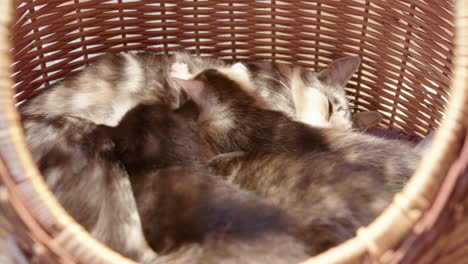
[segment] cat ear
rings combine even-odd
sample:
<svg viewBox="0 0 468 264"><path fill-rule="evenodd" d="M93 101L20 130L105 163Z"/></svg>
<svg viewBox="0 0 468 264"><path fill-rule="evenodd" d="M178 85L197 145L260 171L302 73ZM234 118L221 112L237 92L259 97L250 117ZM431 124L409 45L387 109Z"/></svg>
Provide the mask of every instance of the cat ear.
<svg viewBox="0 0 468 264"><path fill-rule="evenodd" d="M376 125L382 121L383 117L383 115L376 111L369 111L365 112L359 112L353 115L353 119L355 127L360 131L365 131L371 127L375 126Z"/></svg>
<svg viewBox="0 0 468 264"><path fill-rule="evenodd" d="M242 63L241 62L237 62L231 66L231 71L242 78L243 80L248 81L250 78L247 67Z"/></svg>
<svg viewBox="0 0 468 264"><path fill-rule="evenodd" d="M357 70L361 62L360 56L349 56L347 57L341 58L334 61L330 64L318 74L318 79L323 83L332 87L342 87L344 88L351 77Z"/></svg>
<svg viewBox="0 0 468 264"><path fill-rule="evenodd" d="M189 71L188 65L186 63L178 62L174 62L171 66L171 76L174 77L182 79L190 79L192 76Z"/></svg>
<svg viewBox="0 0 468 264"><path fill-rule="evenodd" d="M230 69L227 75L231 77L235 80L240 82L244 84L244 87L248 88L253 89L253 86L249 84L251 84L249 71L246 66L242 63L240 62L236 62L238 63L233 64Z"/></svg>
<svg viewBox="0 0 468 264"><path fill-rule="evenodd" d="M181 79L176 77L171 78L184 90L191 99L197 103L203 102L202 101L202 94L205 88L205 84L203 81L190 79L190 80Z"/></svg>

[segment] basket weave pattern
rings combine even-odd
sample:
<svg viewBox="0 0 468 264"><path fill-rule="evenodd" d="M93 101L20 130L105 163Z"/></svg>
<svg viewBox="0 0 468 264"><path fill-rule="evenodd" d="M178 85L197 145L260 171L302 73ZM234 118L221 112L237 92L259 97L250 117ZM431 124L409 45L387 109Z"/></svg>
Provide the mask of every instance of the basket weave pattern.
<svg viewBox="0 0 468 264"><path fill-rule="evenodd" d="M446 101L452 66L453 34L452 1L320 1L316 2L298 1L279 2L271 1L166 1L141 1L121 3L94 0L81 3L70 1L54 1L50 3L38 1L21 3L17 9L17 20L14 25L13 47L17 92L26 91L18 97L18 101L28 98L39 87L44 87L86 63L95 55L107 51L143 50L162 51L189 49L200 54L209 54L223 58L246 59L262 59L299 64L316 70L344 54L360 55L364 61L358 75L349 86L349 95L357 101L360 109L378 109L388 114L385 123L390 126L400 126L408 132L427 133L440 119ZM427 94L425 87L433 91Z"/></svg>
<svg viewBox="0 0 468 264"><path fill-rule="evenodd" d="M349 98L353 100L357 111L377 110L386 116L382 126L399 128L408 133L424 135L441 124L430 151L406 188L395 199L395 203L368 227L360 229L357 237L313 259L309 263L360 263L367 260L386 263L453 263L468 252L463 236L468 229L464 207L467 203L467 183L466 166L468 159L466 136L468 124L468 47L466 43L468 28L468 1L411 0L277 1L124 1L120 0L62 1L0 1L0 226L22 249L16 253L39 263L132 263L98 243L67 215L44 184L25 144L15 102L23 102L51 84L71 74L104 52L139 50L166 52L183 49L205 56L215 56L226 59L269 60L299 65L318 70L333 60L346 55L360 55L363 63L347 88Z"/></svg>

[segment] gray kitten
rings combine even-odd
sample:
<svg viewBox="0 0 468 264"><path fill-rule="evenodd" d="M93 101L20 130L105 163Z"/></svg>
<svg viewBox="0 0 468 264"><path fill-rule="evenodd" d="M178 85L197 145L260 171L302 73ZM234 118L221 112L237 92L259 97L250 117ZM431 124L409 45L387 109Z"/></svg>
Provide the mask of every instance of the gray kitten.
<svg viewBox="0 0 468 264"><path fill-rule="evenodd" d="M204 70L212 68L226 72L234 69L244 82L250 82L252 87L251 92L271 110L281 111L291 118L311 125L325 127L332 127L344 129L356 129L362 131L378 123L383 118L378 112L372 111L361 112L351 115L349 103L345 93L345 87L350 78L357 70L361 61L359 57L355 56L343 57L332 62L318 73L299 67L265 61L230 62L193 56L186 53L177 53L175 57L176 65L172 65L172 76L183 79L189 79Z"/></svg>
<svg viewBox="0 0 468 264"><path fill-rule="evenodd" d="M310 239L314 240L320 252L337 245L354 236L354 231L361 226L369 224L390 202L395 192L379 174L379 169L365 166L361 164L354 164L342 161L335 153L313 152L306 154L252 152L247 154L239 155L232 153L218 156L209 163L213 173L223 176L225 180L236 184L242 188L252 191L263 197L267 198L306 225L304 232L310 235Z"/></svg>
<svg viewBox="0 0 468 264"><path fill-rule="evenodd" d="M188 253L191 257L191 263L294 263L305 259L316 251L312 244L307 248L299 225L288 216L284 211L255 195L226 182L215 176L208 173L197 137L197 125L193 118L197 116L196 109L190 102L182 108L174 111L163 105L141 105L127 113L117 127L107 128L105 133L110 135L115 142L118 156L129 173L145 235L154 250L168 258L172 255L179 255L176 259L186 258Z"/></svg>
<svg viewBox="0 0 468 264"><path fill-rule="evenodd" d="M47 184L67 211L97 239L124 255L140 261L148 262L156 255L146 244L127 173L119 161L112 157L113 142L96 132L96 125L101 124L115 126L129 109L142 102L163 102L174 108L179 106L180 92L170 86L165 65L173 64L172 57L145 53L133 54L107 54L99 58L90 66L85 68L74 76L54 85L30 100L20 109L27 144Z"/></svg>
<svg viewBox="0 0 468 264"><path fill-rule="evenodd" d="M151 53L121 53L103 55L90 65L74 75L52 86L27 102L20 108L26 140L32 154L48 185L68 212L96 238L122 254L137 260L148 261L156 255L146 244L127 173L119 162L111 157L112 142L102 136L100 142L96 141L96 125L116 126L127 112L140 103L162 102L174 109L180 106L183 95L168 77L168 65L175 63L175 57Z"/></svg>
<svg viewBox="0 0 468 264"><path fill-rule="evenodd" d="M180 106L180 93L168 77L168 66L174 63L174 56L150 53L109 53L100 57L92 64L76 74L54 85L30 100L19 111L25 115L41 115L48 117L68 116L79 117L97 124L112 126L117 125L122 116L135 106L141 103L162 102L168 104L174 109Z"/></svg>
<svg viewBox="0 0 468 264"><path fill-rule="evenodd" d="M255 96L251 94L251 87L233 80L225 74L215 70L206 70L198 75L192 80L177 80L200 108L199 122L201 139L205 140L206 152L209 157L214 157L211 164L214 171L244 188L251 190L273 202L310 226L309 233L320 234L322 250L339 243L353 235L357 227L367 224L390 203L393 194L399 190L416 168L419 156L410 146L396 141L391 141L352 131L333 128L316 128L294 120L281 112L270 110ZM231 152L240 152L238 156Z"/></svg>
<svg viewBox="0 0 468 264"><path fill-rule="evenodd" d="M253 88L257 96L269 106L271 110L275 110L283 112L293 119L315 126L322 126L349 129L353 128L353 122L349 108L349 104L345 92L345 87L348 81L355 72L360 64L360 57L344 57L331 63L319 73L314 72L301 67L290 67L286 65L277 64L269 62L246 62L245 64L249 73Z"/></svg>
<svg viewBox="0 0 468 264"><path fill-rule="evenodd" d="M127 172L114 153L112 141L98 129L96 124L76 117L48 117L37 115L23 115L24 130L29 148L47 184L68 213L94 237L114 250L132 259L148 263L157 255L148 247L142 231L141 224L137 211Z"/></svg>
<svg viewBox="0 0 468 264"><path fill-rule="evenodd" d="M226 75L216 70L206 70L192 80L177 80L181 86L200 108L199 120L201 137L205 140L212 157L221 154L238 151L251 152L255 151L272 152L286 152L300 154L314 152L329 152L334 153L344 161L351 163L360 163L364 165L379 168L383 177L391 184L401 186L413 172L419 159L419 155L408 145L402 142L383 139L361 133L333 128L317 128L293 120L281 112L269 110L267 106L249 91L253 88L247 84L237 82Z"/></svg>

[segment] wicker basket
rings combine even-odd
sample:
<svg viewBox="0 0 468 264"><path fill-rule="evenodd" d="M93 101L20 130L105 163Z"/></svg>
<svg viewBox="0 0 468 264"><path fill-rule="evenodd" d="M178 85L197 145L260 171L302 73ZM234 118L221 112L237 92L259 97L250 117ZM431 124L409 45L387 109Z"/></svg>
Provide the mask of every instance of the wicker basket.
<svg viewBox="0 0 468 264"><path fill-rule="evenodd" d="M16 1L0 0L0 223L9 253L20 263L25 260L36 263L133 263L98 243L67 215L47 188L25 144L15 103L28 99L40 89L76 70L103 52L134 50L169 51L177 49L187 49L228 59L265 59L305 66L317 70L332 60L347 54L357 54L363 58L363 65L348 87L348 93L360 110L378 110L385 115L384 126L401 128L407 133L424 135L441 124L428 154L423 160L411 181L382 215L368 227L360 229L357 237L312 259L308 263L468 263L467 231L468 177L466 170L468 159L467 129L468 115L468 0L395 0L251 1L247 0L231 1L196 0L192 1L102 1L98 0L78 1Z"/></svg>

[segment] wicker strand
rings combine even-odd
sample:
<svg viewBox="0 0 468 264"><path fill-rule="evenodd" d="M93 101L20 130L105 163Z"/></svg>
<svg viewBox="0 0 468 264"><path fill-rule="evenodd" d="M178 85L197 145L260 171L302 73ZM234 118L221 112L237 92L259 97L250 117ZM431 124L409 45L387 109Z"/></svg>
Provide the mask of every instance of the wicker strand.
<svg viewBox="0 0 468 264"><path fill-rule="evenodd" d="M152 1L97 0L81 1L57 0L14 1L0 0L0 191L10 199L0 201L0 226L11 235L27 257L40 263L132 263L96 241L69 217L47 188L27 149L13 98L20 102L27 100L51 84L71 74L103 52L138 50L170 52L181 48L226 59L271 60L319 69L334 59L346 55L359 55L364 59L358 73L347 88L348 95L355 100L356 109L377 110L385 115L384 125L402 129L407 133L423 136L441 124L428 153L409 183L395 199L393 204L369 226L361 229L357 237L303 263L325 264L334 263L395 263L414 260L418 263L454 263L467 257L468 248L464 234L468 231L466 177L447 175L459 156L468 125L468 48L466 44L468 33L468 1L436 0L375 0L267 1ZM454 35L458 44L454 54Z"/></svg>

